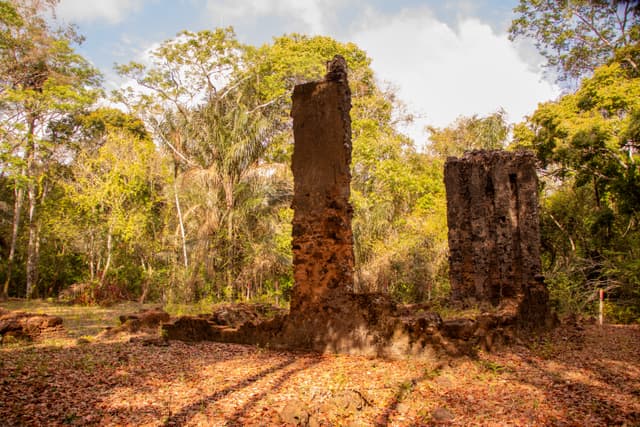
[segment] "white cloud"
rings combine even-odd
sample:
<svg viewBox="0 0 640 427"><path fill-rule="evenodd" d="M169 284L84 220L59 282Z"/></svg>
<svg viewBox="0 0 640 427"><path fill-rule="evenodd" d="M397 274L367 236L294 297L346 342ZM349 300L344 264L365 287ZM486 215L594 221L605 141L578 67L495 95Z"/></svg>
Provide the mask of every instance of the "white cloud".
<svg viewBox="0 0 640 427"><path fill-rule="evenodd" d="M207 10L217 23L224 25L232 25L234 20L241 18L278 17L287 19L290 28L283 28L282 33L303 28L305 33L312 34L321 34L327 32L327 21L332 19L331 15L337 5L342 3L338 0L207 0Z"/></svg>
<svg viewBox="0 0 640 427"><path fill-rule="evenodd" d="M110 23L117 23L123 20L127 14L140 10L144 0L61 0L56 10L58 16L64 20L76 22L90 22L100 20L105 20Z"/></svg>
<svg viewBox="0 0 640 427"><path fill-rule="evenodd" d="M419 143L425 140L424 125L444 127L461 115L489 114L501 107L505 109L511 122L517 122L534 110L539 102L555 98L560 92L558 87L542 80L542 73L534 69L518 55L517 48L510 42L505 34L495 34L489 25L468 18L458 22L457 31L435 18L428 8L404 10L391 18L370 12L355 29L351 37L373 60L372 66L380 79L391 81L399 88L399 97L406 102L409 108L422 117L406 132Z"/></svg>
<svg viewBox="0 0 640 427"><path fill-rule="evenodd" d="M505 33L496 33L490 25L472 17L476 7L470 0L457 0L451 3L455 17L444 22L427 7L412 7L390 14L379 12L368 0L191 0L211 25L232 25L254 34L254 44L265 42L274 36L289 32L330 35L343 41L354 41L374 60L372 66L380 79L388 81L398 88L398 95L419 118L406 132L420 144L426 140L425 125L446 126L461 115L490 114L502 106L512 122L517 122L535 109L538 103L559 96L560 88L542 80L539 55L530 45L510 43ZM114 23L141 8L144 0L61 0L58 11L61 17L78 21L105 20ZM130 57L134 51L146 58L140 46L150 46L136 39L132 44L122 37L123 51L112 51ZM113 79L112 86L119 85L118 79Z"/></svg>

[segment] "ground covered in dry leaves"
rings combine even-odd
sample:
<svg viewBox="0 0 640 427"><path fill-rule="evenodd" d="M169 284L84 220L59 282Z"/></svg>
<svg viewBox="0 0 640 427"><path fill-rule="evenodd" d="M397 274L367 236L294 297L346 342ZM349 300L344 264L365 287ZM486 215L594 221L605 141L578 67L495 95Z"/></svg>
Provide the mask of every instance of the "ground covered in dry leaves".
<svg viewBox="0 0 640 427"><path fill-rule="evenodd" d="M6 344L0 348L0 426L32 425L233 426L237 425L270 426L301 424L315 426L409 426L438 425L563 426L640 425L640 326L586 325L582 328L562 328L529 344L505 348L491 354L480 353L478 359L434 360L387 360L348 356L275 351L257 347L216 343L195 343L170 342L168 346L147 345L142 341L130 342L122 337L110 341L85 339Z"/></svg>

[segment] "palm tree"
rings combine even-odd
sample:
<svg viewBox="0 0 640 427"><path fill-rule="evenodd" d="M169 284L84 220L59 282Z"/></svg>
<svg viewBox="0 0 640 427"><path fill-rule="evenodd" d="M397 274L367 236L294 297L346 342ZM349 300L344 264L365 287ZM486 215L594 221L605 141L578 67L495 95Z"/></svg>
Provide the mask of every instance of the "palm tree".
<svg viewBox="0 0 640 427"><path fill-rule="evenodd" d="M183 150L194 163L183 175L181 181L182 190L188 198L185 214L185 221L194 249L192 259L197 263L192 271L196 274L202 266L209 277L217 278L219 272L224 270L226 287L237 297L244 268L256 261L250 254L261 253L250 250L260 242L266 242L274 229L273 217L291 196L291 182L283 165L265 161L265 154L272 136L278 131L261 111L249 109L243 102L241 91L231 91L220 97L211 99L203 106L192 111L190 119L184 126Z"/></svg>

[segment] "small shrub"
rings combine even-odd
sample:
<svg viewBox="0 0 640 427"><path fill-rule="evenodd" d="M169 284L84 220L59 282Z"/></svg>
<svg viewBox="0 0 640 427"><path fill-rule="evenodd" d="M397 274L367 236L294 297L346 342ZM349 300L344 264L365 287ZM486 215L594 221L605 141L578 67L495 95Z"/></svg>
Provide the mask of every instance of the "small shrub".
<svg viewBox="0 0 640 427"><path fill-rule="evenodd" d="M635 323L640 324L640 307L628 304L617 304L613 302L606 301L604 307L604 318L607 323L631 324Z"/></svg>

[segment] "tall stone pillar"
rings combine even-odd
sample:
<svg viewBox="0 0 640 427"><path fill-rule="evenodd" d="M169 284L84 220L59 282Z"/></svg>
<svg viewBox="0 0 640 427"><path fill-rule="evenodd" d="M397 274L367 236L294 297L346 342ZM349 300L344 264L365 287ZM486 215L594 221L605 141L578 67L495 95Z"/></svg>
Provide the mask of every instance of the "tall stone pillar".
<svg viewBox="0 0 640 427"><path fill-rule="evenodd" d="M292 206L294 210L293 227L293 243L294 285L291 303L291 313L298 312L309 306L317 306L325 299L352 291L354 262L353 239L351 227L352 211L350 204L351 123L350 119L351 97L347 79L346 62L343 57L337 56L328 65L328 72L324 80L296 86L293 93L292 117L295 143L292 164L294 179L294 194Z"/></svg>
<svg viewBox="0 0 640 427"><path fill-rule="evenodd" d="M540 310L546 312L546 289L542 281L541 271L537 187L537 177L535 169L535 156L527 152L487 151L474 151L461 158L448 158L445 167L445 182L447 194L447 214L449 230L450 268L450 279L453 299L465 301L489 302L495 306L507 299L515 299L524 303L541 305Z"/></svg>

